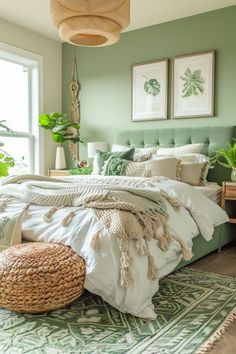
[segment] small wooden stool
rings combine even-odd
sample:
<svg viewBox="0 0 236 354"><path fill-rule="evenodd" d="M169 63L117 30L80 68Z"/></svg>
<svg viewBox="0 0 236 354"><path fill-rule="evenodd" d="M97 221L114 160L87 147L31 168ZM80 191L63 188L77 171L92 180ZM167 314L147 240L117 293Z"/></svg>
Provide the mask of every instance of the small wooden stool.
<svg viewBox="0 0 236 354"><path fill-rule="evenodd" d="M0 306L7 309L19 312L30 313L42 313L61 308L71 303L75 300L84 292L85 264L84 260L75 253L70 247L55 243L31 242L11 247L0 253Z"/></svg>

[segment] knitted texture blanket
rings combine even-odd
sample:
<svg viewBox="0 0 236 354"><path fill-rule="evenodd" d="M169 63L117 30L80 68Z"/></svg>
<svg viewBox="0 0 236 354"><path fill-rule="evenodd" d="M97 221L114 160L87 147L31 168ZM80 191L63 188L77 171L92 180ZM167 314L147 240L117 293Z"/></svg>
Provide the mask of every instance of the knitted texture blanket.
<svg viewBox="0 0 236 354"><path fill-rule="evenodd" d="M164 251L168 250L170 242L174 239L180 243L184 258L187 259L191 258L191 253L182 240L176 236L170 235L168 224L168 216L166 204L167 200L177 211L182 205L175 199L171 198L161 190L156 190L142 189L135 187L115 185L87 183L86 185L70 182L63 180L50 179L39 176L17 176L5 178L2 183L1 194L3 198L1 206L4 206L4 198L9 197L13 197L18 199L30 206L32 204L50 206L49 210L42 216L46 222L51 222L54 213L59 209L73 206L74 208L67 213L62 221L62 226L66 227L80 209L91 208L108 232L113 237L118 241L121 253L120 264L120 285L126 287L132 282L132 275L130 271L130 267L133 261L129 254L129 246L130 242L135 242L137 251L139 255L148 257L148 263L147 276L149 280L154 280L158 279L158 271L154 259L150 253L148 245L150 239L156 239L159 247ZM91 246L95 251L99 252L102 246L100 232L98 232L91 238ZM21 184L18 189L11 188L15 184Z"/></svg>

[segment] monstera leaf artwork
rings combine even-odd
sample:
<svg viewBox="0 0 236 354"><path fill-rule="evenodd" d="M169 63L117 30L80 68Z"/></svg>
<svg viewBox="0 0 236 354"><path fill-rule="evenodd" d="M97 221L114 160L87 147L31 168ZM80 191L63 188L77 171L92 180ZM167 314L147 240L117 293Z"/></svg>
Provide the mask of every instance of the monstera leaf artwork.
<svg viewBox="0 0 236 354"><path fill-rule="evenodd" d="M146 80L144 84L144 88L145 92L155 97L156 96L160 93L160 84L157 79L149 79L147 76L143 75L144 76Z"/></svg>
<svg viewBox="0 0 236 354"><path fill-rule="evenodd" d="M184 82L182 92L182 97L197 96L203 94L204 90L204 85L203 85L205 82L204 78L201 75L201 70L195 70L192 72L190 68L187 68L187 69L184 74L184 76L180 76L181 78Z"/></svg>
<svg viewBox="0 0 236 354"><path fill-rule="evenodd" d="M156 120L161 119L167 119L167 102L168 80L168 59L164 59L145 63L138 64L134 64L132 68L132 121Z"/></svg>
<svg viewBox="0 0 236 354"><path fill-rule="evenodd" d="M172 114L173 118L196 117L205 117L214 116L214 101L215 69L215 52L213 49L212 51L186 55L182 55L178 57L174 58L173 67L173 99Z"/></svg>

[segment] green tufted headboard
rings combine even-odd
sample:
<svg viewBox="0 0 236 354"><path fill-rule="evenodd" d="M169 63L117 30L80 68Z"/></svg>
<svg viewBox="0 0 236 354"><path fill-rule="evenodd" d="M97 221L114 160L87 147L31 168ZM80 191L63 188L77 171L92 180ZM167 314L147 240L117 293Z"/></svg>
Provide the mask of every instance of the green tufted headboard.
<svg viewBox="0 0 236 354"><path fill-rule="evenodd" d="M180 146L193 143L204 143L202 153L209 156L213 156L218 149L226 146L227 143L231 143L233 138L236 138L236 126L218 126L214 127L184 128L174 128L142 130L122 131L115 134L115 143L135 147L150 147L154 146L167 147L171 147ZM208 181L214 181L220 183L224 180L230 180L230 175L231 171L218 164L214 169L210 169L208 176Z"/></svg>

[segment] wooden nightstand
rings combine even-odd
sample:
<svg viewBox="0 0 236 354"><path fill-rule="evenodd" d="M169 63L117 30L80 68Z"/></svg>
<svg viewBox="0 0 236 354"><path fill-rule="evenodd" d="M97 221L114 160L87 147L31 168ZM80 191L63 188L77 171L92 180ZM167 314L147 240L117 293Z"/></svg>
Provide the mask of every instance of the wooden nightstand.
<svg viewBox="0 0 236 354"><path fill-rule="evenodd" d="M226 210L229 216L229 223L231 223L236 224L236 182L223 182L222 186L222 190L221 207Z"/></svg>
<svg viewBox="0 0 236 354"><path fill-rule="evenodd" d="M48 171L48 176L51 177L56 177L69 176L69 171L67 170L59 170L51 169L49 170Z"/></svg>
<svg viewBox="0 0 236 354"><path fill-rule="evenodd" d="M221 206L227 213L229 217L229 223L234 224L236 224L236 183L234 182L223 182L222 185L222 189ZM219 252L220 254L222 245L221 244L222 233L223 223L221 226L219 239L218 248L218 254Z"/></svg>

